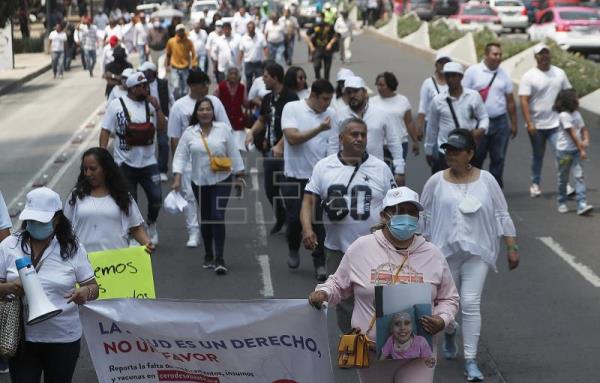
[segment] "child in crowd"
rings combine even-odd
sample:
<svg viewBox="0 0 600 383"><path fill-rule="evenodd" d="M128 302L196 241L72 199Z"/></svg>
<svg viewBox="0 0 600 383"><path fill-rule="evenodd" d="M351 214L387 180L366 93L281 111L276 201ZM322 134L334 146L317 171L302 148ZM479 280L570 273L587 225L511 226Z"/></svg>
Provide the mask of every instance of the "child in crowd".
<svg viewBox="0 0 600 383"><path fill-rule="evenodd" d="M383 347L381 351L380 360L391 359L401 359L430 358L432 355L432 351L426 339L425 338L414 334L412 324L412 319L410 314L406 312L403 312L394 314L390 323L390 335Z"/></svg>
<svg viewBox="0 0 600 383"><path fill-rule="evenodd" d="M577 206L577 215L584 215L590 212L594 208L586 202L586 189L583 172L582 161L587 159L587 155L586 151L589 144L589 132L585 125L582 117L578 110L579 106L577 95L574 89L562 90L558 95L554 106L554 110L559 113L560 124L556 144L556 152L558 164L558 213L567 213L569 210L566 204L567 200L567 194L566 189L571 169L573 170L575 181L575 186Z"/></svg>

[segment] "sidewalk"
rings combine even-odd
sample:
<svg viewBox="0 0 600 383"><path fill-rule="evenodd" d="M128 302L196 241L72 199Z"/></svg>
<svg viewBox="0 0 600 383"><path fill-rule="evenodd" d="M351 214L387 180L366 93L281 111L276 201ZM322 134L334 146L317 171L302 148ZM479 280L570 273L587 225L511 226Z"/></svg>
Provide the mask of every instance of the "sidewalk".
<svg viewBox="0 0 600 383"><path fill-rule="evenodd" d="M17 54L14 56L15 60L15 69L9 70L0 70L0 95L6 94L17 88L24 83L42 74L51 68L51 60L50 56L44 53L28 53L24 54Z"/></svg>

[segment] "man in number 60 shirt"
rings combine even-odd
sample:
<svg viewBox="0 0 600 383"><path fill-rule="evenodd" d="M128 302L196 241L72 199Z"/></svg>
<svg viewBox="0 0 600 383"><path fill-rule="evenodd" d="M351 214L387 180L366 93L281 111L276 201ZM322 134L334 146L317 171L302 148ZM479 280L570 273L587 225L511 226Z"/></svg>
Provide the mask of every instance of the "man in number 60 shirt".
<svg viewBox="0 0 600 383"><path fill-rule="evenodd" d="M396 187L394 176L385 162L366 152L367 142L367 124L355 116L342 121L339 137L341 151L326 157L318 162L314 168L310 180L306 186L301 211L302 235L305 248L312 249L316 247L317 236L312 228L315 206L321 201L326 201L332 193L341 192L349 210L348 214L339 221L331 221L325 213L323 219L326 233L325 246L327 273L332 274L336 271L347 248L359 237L369 234L371 226L379 223L383 200L388 190ZM338 326L344 334L351 330L351 318L355 299L351 297L336 306Z"/></svg>

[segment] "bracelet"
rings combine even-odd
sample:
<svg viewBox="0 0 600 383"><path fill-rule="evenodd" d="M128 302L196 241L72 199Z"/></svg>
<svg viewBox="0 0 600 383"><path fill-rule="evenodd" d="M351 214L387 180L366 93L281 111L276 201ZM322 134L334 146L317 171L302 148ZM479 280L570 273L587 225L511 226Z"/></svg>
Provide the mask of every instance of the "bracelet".
<svg viewBox="0 0 600 383"><path fill-rule="evenodd" d="M93 299L93 294L92 290L90 286L85 286L88 290L87 301L89 301Z"/></svg>
<svg viewBox="0 0 600 383"><path fill-rule="evenodd" d="M507 250L510 252L517 252L519 251L519 247L517 243L511 245L507 245Z"/></svg>

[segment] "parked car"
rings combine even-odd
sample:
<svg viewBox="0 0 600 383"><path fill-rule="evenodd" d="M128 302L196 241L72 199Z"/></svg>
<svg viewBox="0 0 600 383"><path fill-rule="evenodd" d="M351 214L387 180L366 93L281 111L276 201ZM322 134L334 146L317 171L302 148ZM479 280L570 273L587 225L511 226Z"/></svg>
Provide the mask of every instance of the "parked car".
<svg viewBox="0 0 600 383"><path fill-rule="evenodd" d="M415 12L421 20L429 21L433 18L434 14L434 5L433 0L411 0L406 3L406 7L405 11L406 13L411 12Z"/></svg>
<svg viewBox="0 0 600 383"><path fill-rule="evenodd" d="M136 11L141 12L143 12L149 15L150 14L160 9L161 5L159 1L157 0L140 0L136 6Z"/></svg>
<svg viewBox="0 0 600 383"><path fill-rule="evenodd" d="M500 16L502 27L510 29L512 31L519 29L525 32L527 27L529 26L529 22L526 8L521 0L490 0L489 4L498 14Z"/></svg>
<svg viewBox="0 0 600 383"><path fill-rule="evenodd" d="M480 30L486 27L498 34L500 34L502 30L501 20L497 13L490 6L477 3L469 3L465 4L461 4L458 13L448 18L457 29L461 31L475 31Z"/></svg>
<svg viewBox="0 0 600 383"><path fill-rule="evenodd" d="M460 4L459 0L434 0L434 14L440 16L447 16L456 14L459 10Z"/></svg>
<svg viewBox="0 0 600 383"><path fill-rule="evenodd" d="M535 23L539 19L544 10L555 7L574 6L580 6L580 0L540 0L538 8L535 12Z"/></svg>
<svg viewBox="0 0 600 383"><path fill-rule="evenodd" d="M195 0L192 5L190 9L190 19L193 23L197 22L203 18L206 20L207 25L211 25L214 14L218 11L220 6L218 0ZM208 13L205 18L204 9L208 9Z"/></svg>
<svg viewBox="0 0 600 383"><path fill-rule="evenodd" d="M307 24L314 24L317 12L318 0L301 0L300 4L299 4L297 17L298 21L301 26L305 26Z"/></svg>
<svg viewBox="0 0 600 383"><path fill-rule="evenodd" d="M544 10L541 16L538 23L532 25L528 30L528 38L531 40L541 40L550 39L555 41L559 47L565 50L580 52L585 55L590 54L600 54L600 14L597 9L589 7L554 7Z"/></svg>

